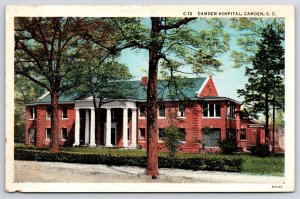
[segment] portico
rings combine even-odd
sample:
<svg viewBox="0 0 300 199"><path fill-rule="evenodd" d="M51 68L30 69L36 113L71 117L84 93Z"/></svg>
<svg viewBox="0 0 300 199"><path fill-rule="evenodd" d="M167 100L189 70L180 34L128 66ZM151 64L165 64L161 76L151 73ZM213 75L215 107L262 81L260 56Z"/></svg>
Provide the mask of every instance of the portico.
<svg viewBox="0 0 300 199"><path fill-rule="evenodd" d="M107 103L101 106L101 112L105 114L101 122L101 127L100 132L101 141L103 138L102 146L109 147L120 146L126 148L136 148L137 144L137 110L135 101L121 100L115 100L115 101ZM75 100L75 131L74 142L73 146L80 146L82 142L87 146L92 147L96 147L95 124L95 111L92 100L88 98L84 100ZM80 129L84 129L84 136L80 136ZM85 116L81 118L80 113L84 113ZM80 141L80 138L85 140L84 141Z"/></svg>

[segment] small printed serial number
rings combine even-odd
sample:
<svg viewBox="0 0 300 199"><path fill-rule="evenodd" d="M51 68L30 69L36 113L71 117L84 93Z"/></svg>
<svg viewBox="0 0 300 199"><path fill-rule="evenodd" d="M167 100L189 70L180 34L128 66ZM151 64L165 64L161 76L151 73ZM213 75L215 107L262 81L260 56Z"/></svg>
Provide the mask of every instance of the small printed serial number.
<svg viewBox="0 0 300 199"><path fill-rule="evenodd" d="M282 185L272 185L272 188L282 188Z"/></svg>

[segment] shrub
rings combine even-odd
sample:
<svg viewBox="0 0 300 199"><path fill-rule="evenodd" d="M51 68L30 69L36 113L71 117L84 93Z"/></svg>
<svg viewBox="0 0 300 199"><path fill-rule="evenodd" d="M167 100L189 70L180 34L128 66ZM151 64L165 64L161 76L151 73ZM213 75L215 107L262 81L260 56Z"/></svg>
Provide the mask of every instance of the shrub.
<svg viewBox="0 0 300 199"><path fill-rule="evenodd" d="M223 154L231 155L237 152L238 152L237 141L232 139L227 139L223 141L221 141L219 142L219 146L221 149Z"/></svg>
<svg viewBox="0 0 300 199"><path fill-rule="evenodd" d="M15 160L24 160L41 161L74 163L95 164L101 164L121 166L131 166L146 167L146 156L137 156L110 154L87 154L66 152L52 153L45 151L30 149L32 150L16 148L15 151ZM216 171L237 172L241 172L243 159L234 157L233 158L223 157L175 157L159 156L158 162L159 168L177 168L182 169L201 170Z"/></svg>
<svg viewBox="0 0 300 199"><path fill-rule="evenodd" d="M168 148L169 155L170 157L174 157L175 153L178 149L179 145L179 141L182 140L183 135L177 127L172 126L170 127L165 129L163 136L164 145Z"/></svg>
<svg viewBox="0 0 300 199"><path fill-rule="evenodd" d="M259 144L257 145L249 148L249 149L251 152L251 154L257 156L262 157L266 157L270 155L269 147L266 145Z"/></svg>

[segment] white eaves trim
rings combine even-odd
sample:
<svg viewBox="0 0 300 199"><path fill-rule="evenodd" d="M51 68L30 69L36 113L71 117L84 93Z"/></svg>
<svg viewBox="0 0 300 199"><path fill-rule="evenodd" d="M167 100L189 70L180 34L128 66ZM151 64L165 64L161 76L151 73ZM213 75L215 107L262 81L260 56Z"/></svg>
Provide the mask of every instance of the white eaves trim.
<svg viewBox="0 0 300 199"><path fill-rule="evenodd" d="M196 92L198 95L199 97L199 95L203 90L205 87L211 76L208 76L203 83L198 92Z"/></svg>
<svg viewBox="0 0 300 199"><path fill-rule="evenodd" d="M47 92L43 94L39 99L38 97L38 101L41 100L47 96L50 92L48 90Z"/></svg>

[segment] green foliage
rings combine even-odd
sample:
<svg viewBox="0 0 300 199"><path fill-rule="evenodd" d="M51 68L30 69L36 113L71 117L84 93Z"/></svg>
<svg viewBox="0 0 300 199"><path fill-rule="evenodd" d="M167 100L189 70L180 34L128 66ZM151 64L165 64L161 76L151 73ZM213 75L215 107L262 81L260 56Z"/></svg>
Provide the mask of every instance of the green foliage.
<svg viewBox="0 0 300 199"><path fill-rule="evenodd" d="M267 175L280 176L284 176L285 166L284 156L271 156L262 158L260 157L249 155L245 155L241 156L238 156L244 159L243 160L242 172L254 174Z"/></svg>
<svg viewBox="0 0 300 199"><path fill-rule="evenodd" d="M270 155L270 153L268 145L262 145L261 144L254 146L249 148L249 149L251 152L251 154L257 156L262 157L266 157Z"/></svg>
<svg viewBox="0 0 300 199"><path fill-rule="evenodd" d="M237 141L233 139L227 139L219 142L219 146L221 149L223 154L229 155L233 155L234 153L238 152L238 150Z"/></svg>
<svg viewBox="0 0 300 199"><path fill-rule="evenodd" d="M244 102L246 109L250 110L250 115L254 115L256 118L261 112L265 117L265 122L266 126L265 131L268 136L269 113L271 106L280 109L284 109L284 72L285 68L284 47L284 38L282 38L281 33L276 30L273 25L269 25L262 31L262 37L261 41L257 43L258 49L255 55L252 59L253 67L246 67L246 70L245 74L248 78L248 83L246 84L244 89L240 89L237 91L240 96L244 97Z"/></svg>
<svg viewBox="0 0 300 199"><path fill-rule="evenodd" d="M168 148L169 154L170 157L174 157L175 154L178 149L180 143L178 142L181 140L183 140L183 135L181 131L180 133L180 130L174 126L170 126L170 127L165 129L163 136L164 145Z"/></svg>
<svg viewBox="0 0 300 199"><path fill-rule="evenodd" d="M133 166L146 167L146 155L142 156L138 155L102 154L92 153L77 153L67 152L51 153L47 151L40 150L34 149L29 149L15 148L15 160L47 161L54 162L80 163L87 164L101 164L121 166ZM187 157L182 156L180 157L172 157L160 156L158 160L158 166L161 168L177 168L182 169L201 170L216 171L237 172L241 172L243 160L240 158L214 157Z"/></svg>
<svg viewBox="0 0 300 199"><path fill-rule="evenodd" d="M34 101L45 92L45 89L41 88L39 85L35 84L31 81L24 77L19 75L15 75L14 82L15 82L14 87L14 102L15 100L14 117L15 121L14 122L14 136L15 142L25 142L25 105L26 103L30 103Z"/></svg>
<svg viewBox="0 0 300 199"><path fill-rule="evenodd" d="M247 66L252 65L252 60L256 53L258 52L259 48L257 44L263 37L263 33L268 25L272 25L278 34L284 39L284 30L285 22L283 18L264 19L260 18L231 18L231 27L237 33L236 42L240 49L231 51L231 58L234 62L234 67Z"/></svg>

